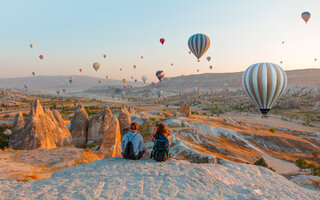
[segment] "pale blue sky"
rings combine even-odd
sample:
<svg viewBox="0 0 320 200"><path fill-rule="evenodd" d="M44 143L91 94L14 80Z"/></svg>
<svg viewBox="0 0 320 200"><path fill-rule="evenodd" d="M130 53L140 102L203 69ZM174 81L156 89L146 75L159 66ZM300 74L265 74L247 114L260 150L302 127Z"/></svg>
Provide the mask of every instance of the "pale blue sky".
<svg viewBox="0 0 320 200"><path fill-rule="evenodd" d="M48 1L20 0L1 1L0 12L1 35L0 40L0 77L31 76L31 72L35 71L39 75L80 75L78 68L83 68L83 75L102 77L108 76L115 79L129 78L133 76L140 79L142 74L146 74L150 80L155 80L155 71L162 68L168 76L175 76L183 74L195 74L199 68L200 73L215 72L236 72L245 70L248 66L257 62L273 62L279 64L283 61L282 67L286 70L293 69L320 67L320 0L314 0L164 0L160 1L146 0L119 0L115 1L99 0L60 0ZM188 54L187 40L192 34L201 32L211 37L211 46L199 64L194 56ZM304 23L300 16L303 11L310 11L312 15L308 25ZM92 68L93 61L101 63L101 69L96 73ZM167 38L163 47L158 40L162 37ZM205 58L208 54L213 58L210 64ZM46 57L43 62L38 57L41 53ZM32 50L29 46L30 42L36 45ZM134 64L138 66L136 70L132 68ZM102 58L103 53L107 55L106 59ZM212 63L213 70L208 69ZM319 58L316 63L313 58ZM144 59L139 59L142 54Z"/></svg>

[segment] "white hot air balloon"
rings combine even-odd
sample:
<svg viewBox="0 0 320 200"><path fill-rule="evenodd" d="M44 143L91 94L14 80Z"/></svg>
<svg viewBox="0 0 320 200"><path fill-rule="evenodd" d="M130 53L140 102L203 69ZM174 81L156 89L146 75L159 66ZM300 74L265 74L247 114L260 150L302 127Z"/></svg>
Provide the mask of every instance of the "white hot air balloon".
<svg viewBox="0 0 320 200"><path fill-rule="evenodd" d="M283 69L279 66L275 64L271 63L258 63L252 65L244 72L242 80L243 86L246 91L248 95L254 103L260 110L263 116L267 116L267 115L270 110L280 97L286 87L287 83L287 78L286 74Z"/></svg>
<svg viewBox="0 0 320 200"><path fill-rule="evenodd" d="M145 75L143 75L142 78L141 78L144 83L146 83L147 79L147 76Z"/></svg>

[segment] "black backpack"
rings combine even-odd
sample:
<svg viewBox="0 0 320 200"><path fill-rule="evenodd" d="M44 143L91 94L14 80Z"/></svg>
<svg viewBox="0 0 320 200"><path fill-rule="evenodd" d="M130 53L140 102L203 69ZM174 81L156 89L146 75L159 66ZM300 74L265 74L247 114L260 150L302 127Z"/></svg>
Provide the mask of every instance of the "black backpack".
<svg viewBox="0 0 320 200"><path fill-rule="evenodd" d="M153 158L157 161L160 162L168 160L169 156L169 145L167 141L168 140L165 140L155 139L153 150L151 154L151 158Z"/></svg>
<svg viewBox="0 0 320 200"><path fill-rule="evenodd" d="M138 134L135 134L130 141L128 138L128 142L127 142L123 156L126 159L134 160L136 159L136 155L135 155L132 142L135 137Z"/></svg>

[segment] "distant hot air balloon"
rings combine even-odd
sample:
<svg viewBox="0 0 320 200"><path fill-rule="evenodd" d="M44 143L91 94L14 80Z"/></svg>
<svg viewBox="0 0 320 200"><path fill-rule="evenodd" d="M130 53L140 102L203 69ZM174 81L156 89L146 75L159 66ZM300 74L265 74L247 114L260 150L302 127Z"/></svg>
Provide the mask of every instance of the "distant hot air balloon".
<svg viewBox="0 0 320 200"><path fill-rule="evenodd" d="M32 72L32 74L34 77L36 73L34 72Z"/></svg>
<svg viewBox="0 0 320 200"><path fill-rule="evenodd" d="M61 90L63 91L64 94L66 91L66 89Z"/></svg>
<svg viewBox="0 0 320 200"><path fill-rule="evenodd" d="M171 63L171 67L172 66L175 64Z"/></svg>
<svg viewBox="0 0 320 200"><path fill-rule="evenodd" d="M100 67L100 64L96 62L96 63L93 64L93 67L95 71L98 71Z"/></svg>
<svg viewBox="0 0 320 200"><path fill-rule="evenodd" d="M42 61L44 58L44 56L43 55L39 55L39 57Z"/></svg>
<svg viewBox="0 0 320 200"><path fill-rule="evenodd" d="M121 96L125 96L126 95L125 91L121 91L120 95L121 93ZM125 86L124 85L124 87L125 87Z"/></svg>
<svg viewBox="0 0 320 200"><path fill-rule="evenodd" d="M159 80L160 82L165 76L165 75L164 71L160 70L159 70L156 72L156 76Z"/></svg>
<svg viewBox="0 0 320 200"><path fill-rule="evenodd" d="M27 91L28 88L27 85L24 85L24 87Z"/></svg>
<svg viewBox="0 0 320 200"><path fill-rule="evenodd" d="M60 93L60 91L56 91L56 94L59 95Z"/></svg>
<svg viewBox="0 0 320 200"><path fill-rule="evenodd" d="M133 68L136 69L136 65L133 65Z"/></svg>
<svg viewBox="0 0 320 200"><path fill-rule="evenodd" d="M189 38L188 43L189 48L194 55L195 55L199 62L201 57L202 57L209 48L210 46L210 39L207 35L199 33L193 35Z"/></svg>
<svg viewBox="0 0 320 200"><path fill-rule="evenodd" d="M101 84L101 80L99 80L98 83Z"/></svg>
<svg viewBox="0 0 320 200"><path fill-rule="evenodd" d="M82 72L82 68L80 68L79 71Z"/></svg>
<svg viewBox="0 0 320 200"><path fill-rule="evenodd" d="M124 89L128 88L126 87L128 86L123 86Z"/></svg>
<svg viewBox="0 0 320 200"><path fill-rule="evenodd" d="M136 79L133 81L136 83L139 81Z"/></svg>
<svg viewBox="0 0 320 200"><path fill-rule="evenodd" d="M120 68L120 71L122 71L122 68Z"/></svg>
<svg viewBox="0 0 320 200"><path fill-rule="evenodd" d="M156 86L156 83L154 82L151 83L153 84L151 85Z"/></svg>
<svg viewBox="0 0 320 200"><path fill-rule="evenodd" d="M108 75L106 75L106 79L108 79Z"/></svg>
<svg viewBox="0 0 320 200"><path fill-rule="evenodd" d="M131 79L133 79L133 76L131 76Z"/></svg>
<svg viewBox="0 0 320 200"><path fill-rule="evenodd" d="M199 72L199 69L197 69L197 72Z"/></svg>
<svg viewBox="0 0 320 200"><path fill-rule="evenodd" d="M282 44L285 44L285 41L282 41Z"/></svg>
<svg viewBox="0 0 320 200"><path fill-rule="evenodd" d="M161 90L158 90L157 93L158 97L161 97L163 93Z"/></svg>
<svg viewBox="0 0 320 200"><path fill-rule="evenodd" d="M304 23L307 23L311 16L311 13L307 11L306 11L302 13L301 15L302 19L306 22Z"/></svg>
<svg viewBox="0 0 320 200"><path fill-rule="evenodd" d="M161 44L163 45L165 41L165 39L163 38L161 38L160 41Z"/></svg>
<svg viewBox="0 0 320 200"><path fill-rule="evenodd" d="M70 80L74 80L74 78L72 77L70 77Z"/></svg>
<svg viewBox="0 0 320 200"><path fill-rule="evenodd" d="M145 57L143 56L139 57L142 59Z"/></svg>
<svg viewBox="0 0 320 200"><path fill-rule="evenodd" d="M146 83L147 79L147 76L145 75L144 74L141 78L144 83Z"/></svg>
<svg viewBox="0 0 320 200"><path fill-rule="evenodd" d="M104 54L103 57L106 58L106 54Z"/></svg>
<svg viewBox="0 0 320 200"><path fill-rule="evenodd" d="M69 80L70 85L72 85L72 79Z"/></svg>
<svg viewBox="0 0 320 200"><path fill-rule="evenodd" d="M317 61L317 58L315 58L314 61Z"/></svg>
<svg viewBox="0 0 320 200"><path fill-rule="evenodd" d="M209 67L211 71L213 67L213 66L211 64Z"/></svg>
<svg viewBox="0 0 320 200"><path fill-rule="evenodd" d="M122 80L123 83L126 83L126 79L124 77Z"/></svg>
<svg viewBox="0 0 320 200"><path fill-rule="evenodd" d="M108 86L109 90L111 87L109 84Z"/></svg>
<svg viewBox="0 0 320 200"><path fill-rule="evenodd" d="M263 116L266 116L270 110L280 97L286 87L287 83L287 78L286 74L281 67L275 64L271 63L259 63L251 65L244 73L242 80L243 86L249 96L256 106L260 108L260 112L261 112Z"/></svg>
<svg viewBox="0 0 320 200"><path fill-rule="evenodd" d="M35 46L32 44L28 45L32 48Z"/></svg>
<svg viewBox="0 0 320 200"><path fill-rule="evenodd" d="M208 62L212 59L211 58L209 55L207 58Z"/></svg>
<svg viewBox="0 0 320 200"><path fill-rule="evenodd" d="M280 61L280 64L283 64L283 61Z"/></svg>

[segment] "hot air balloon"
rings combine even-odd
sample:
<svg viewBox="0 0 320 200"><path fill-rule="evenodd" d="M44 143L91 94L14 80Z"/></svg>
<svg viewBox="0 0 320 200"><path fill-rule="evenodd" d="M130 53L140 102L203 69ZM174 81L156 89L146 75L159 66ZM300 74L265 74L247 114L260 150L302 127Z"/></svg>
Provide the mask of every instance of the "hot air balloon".
<svg viewBox="0 0 320 200"><path fill-rule="evenodd" d="M120 95L121 93L121 96L125 96L126 95L125 91L121 91Z"/></svg>
<svg viewBox="0 0 320 200"><path fill-rule="evenodd" d="M151 85L156 86L156 83L154 82L151 83L153 84Z"/></svg>
<svg viewBox="0 0 320 200"><path fill-rule="evenodd" d="M199 72L199 69L197 69L197 72Z"/></svg>
<svg viewBox="0 0 320 200"><path fill-rule="evenodd" d="M211 58L209 55L207 58L208 62L212 59Z"/></svg>
<svg viewBox="0 0 320 200"><path fill-rule="evenodd" d="M106 55L104 53L103 57L106 58Z"/></svg>
<svg viewBox="0 0 320 200"><path fill-rule="evenodd" d="M165 75L164 71L160 70L159 70L156 72L156 76L159 80L160 82L165 76Z"/></svg>
<svg viewBox="0 0 320 200"><path fill-rule="evenodd" d="M24 87L27 91L28 88L27 85L24 85Z"/></svg>
<svg viewBox="0 0 320 200"><path fill-rule="evenodd" d="M209 67L211 71L213 67L213 66L211 64Z"/></svg>
<svg viewBox="0 0 320 200"><path fill-rule="evenodd" d="M306 22L304 23L307 23L311 16L311 13L307 11L306 11L302 13L301 15L302 19Z"/></svg>
<svg viewBox="0 0 320 200"><path fill-rule="evenodd" d="M56 94L59 95L60 93L60 91L56 91Z"/></svg>
<svg viewBox="0 0 320 200"><path fill-rule="evenodd" d="M74 78L72 77L70 77L70 80L74 80Z"/></svg>
<svg viewBox="0 0 320 200"><path fill-rule="evenodd" d="M80 68L79 71L82 72L82 68Z"/></svg>
<svg viewBox="0 0 320 200"><path fill-rule="evenodd" d="M317 58L315 58L314 61L317 61Z"/></svg>
<svg viewBox="0 0 320 200"><path fill-rule="evenodd" d="M109 84L108 86L109 90L111 87Z"/></svg>
<svg viewBox="0 0 320 200"><path fill-rule="evenodd" d="M136 69L136 65L133 65L133 68Z"/></svg>
<svg viewBox="0 0 320 200"><path fill-rule="evenodd" d="M144 83L146 83L147 79L147 76L145 75L144 74L141 78Z"/></svg>
<svg viewBox="0 0 320 200"><path fill-rule="evenodd" d="M34 77L36 73L34 72L32 72L32 74Z"/></svg>
<svg viewBox="0 0 320 200"><path fill-rule="evenodd" d="M193 52L189 51L188 53L191 54Z"/></svg>
<svg viewBox="0 0 320 200"><path fill-rule="evenodd" d="M161 44L163 45L165 41L165 39L163 38L161 38L160 41Z"/></svg>
<svg viewBox="0 0 320 200"><path fill-rule="evenodd" d="M120 71L122 71L122 68L120 68Z"/></svg>
<svg viewBox="0 0 320 200"><path fill-rule="evenodd" d="M244 72L242 80L242 84L248 95L254 103L260 110L263 116L267 116L267 115L270 110L280 97L286 87L287 83L287 78L286 74L281 67L275 64L271 63L258 63L252 65Z"/></svg>
<svg viewBox="0 0 320 200"><path fill-rule="evenodd" d="M210 46L210 39L207 35L199 33L193 35L189 38L188 43L189 48L194 55L195 55L198 60L199 63L200 59L209 48Z"/></svg>
<svg viewBox="0 0 320 200"><path fill-rule="evenodd" d="M133 81L136 83L139 81L136 79Z"/></svg>
<svg viewBox="0 0 320 200"><path fill-rule="evenodd" d="M282 41L282 44L285 44L285 41Z"/></svg>
<svg viewBox="0 0 320 200"><path fill-rule="evenodd" d="M161 97L163 93L161 90L158 90L157 93L158 97Z"/></svg>
<svg viewBox="0 0 320 200"><path fill-rule="evenodd" d="M72 85L72 79L69 80L70 85Z"/></svg>
<svg viewBox="0 0 320 200"><path fill-rule="evenodd" d="M96 63L93 64L93 67L95 71L98 71L100 67L100 64L96 62Z"/></svg>
<svg viewBox="0 0 320 200"><path fill-rule="evenodd" d="M145 57L141 56L140 58L143 59Z"/></svg>
<svg viewBox="0 0 320 200"><path fill-rule="evenodd" d="M32 48L35 46L32 44L28 45Z"/></svg>
<svg viewBox="0 0 320 200"><path fill-rule="evenodd" d="M172 66L175 64L171 63L171 67Z"/></svg>
<svg viewBox="0 0 320 200"><path fill-rule="evenodd" d="M128 86L123 86L124 89L128 88L126 87Z"/></svg>
<svg viewBox="0 0 320 200"><path fill-rule="evenodd" d="M133 79L133 76L131 76L131 79Z"/></svg>
<svg viewBox="0 0 320 200"><path fill-rule="evenodd" d="M280 64L283 64L283 61L280 61Z"/></svg>
<svg viewBox="0 0 320 200"><path fill-rule="evenodd" d="M61 90L63 91L64 94L66 91L66 89Z"/></svg>
<svg viewBox="0 0 320 200"><path fill-rule="evenodd" d="M108 79L108 75L106 75L106 79Z"/></svg>
<svg viewBox="0 0 320 200"><path fill-rule="evenodd" d="M98 83L101 84L101 80L99 80Z"/></svg>
<svg viewBox="0 0 320 200"><path fill-rule="evenodd" d="M124 83L126 83L126 79L123 78L122 81Z"/></svg>
<svg viewBox="0 0 320 200"><path fill-rule="evenodd" d="M44 56L43 55L39 55L39 57L42 61L44 58Z"/></svg>

